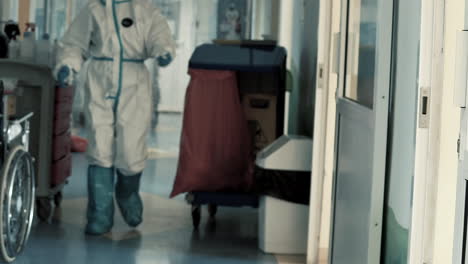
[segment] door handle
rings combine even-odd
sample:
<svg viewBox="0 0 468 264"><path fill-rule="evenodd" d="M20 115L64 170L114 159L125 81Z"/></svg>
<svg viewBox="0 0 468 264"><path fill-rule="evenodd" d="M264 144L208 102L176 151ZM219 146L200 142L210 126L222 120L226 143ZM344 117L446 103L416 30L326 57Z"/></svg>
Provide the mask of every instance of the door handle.
<svg viewBox="0 0 468 264"><path fill-rule="evenodd" d="M423 96L422 99L422 115L427 115L428 105L428 96Z"/></svg>
<svg viewBox="0 0 468 264"><path fill-rule="evenodd" d="M430 117L430 88L428 87L422 87L420 91L420 99L419 120L419 128L427 128L429 127Z"/></svg>

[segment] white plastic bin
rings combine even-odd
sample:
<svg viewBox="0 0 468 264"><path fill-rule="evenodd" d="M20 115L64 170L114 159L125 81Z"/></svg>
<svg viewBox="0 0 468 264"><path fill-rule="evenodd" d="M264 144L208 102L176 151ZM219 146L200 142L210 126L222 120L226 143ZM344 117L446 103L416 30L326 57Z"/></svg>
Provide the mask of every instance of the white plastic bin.
<svg viewBox="0 0 468 264"><path fill-rule="evenodd" d="M305 205L292 203L268 196L263 196L260 198L259 217L259 247L264 253L281 254L307 254L308 227L309 207Z"/></svg>

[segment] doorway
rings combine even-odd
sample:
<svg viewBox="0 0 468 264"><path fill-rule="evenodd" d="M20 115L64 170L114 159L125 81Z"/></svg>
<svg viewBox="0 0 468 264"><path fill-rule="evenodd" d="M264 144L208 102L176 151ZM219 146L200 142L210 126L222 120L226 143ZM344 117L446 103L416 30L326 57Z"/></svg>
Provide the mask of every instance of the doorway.
<svg viewBox="0 0 468 264"><path fill-rule="evenodd" d="M341 4L341 37L339 83L337 95L337 105L335 151L335 170L332 208L332 232L330 246L330 262L334 264L347 263L380 263L381 247L387 150L388 115L390 92L393 21L393 1L365 0L344 0Z"/></svg>

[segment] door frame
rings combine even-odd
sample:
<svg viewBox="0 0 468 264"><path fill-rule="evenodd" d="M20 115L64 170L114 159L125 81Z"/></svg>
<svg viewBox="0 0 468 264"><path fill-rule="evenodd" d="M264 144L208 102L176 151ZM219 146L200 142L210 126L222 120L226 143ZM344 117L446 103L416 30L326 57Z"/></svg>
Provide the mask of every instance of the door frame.
<svg viewBox="0 0 468 264"><path fill-rule="evenodd" d="M345 39L333 34L333 26L336 22L340 23L340 32L347 28L339 22L343 19L342 4L343 0L320 0L318 49L317 76L314 130L314 143L313 150L311 192L309 222L308 256L307 263L318 263L319 258L329 258L330 247L326 253L319 252L321 236L332 233L332 228L326 230L321 220L329 220L333 223L333 213L324 209L324 201L333 200L328 194L334 191L334 187L328 189L327 182L327 173L334 169L327 162L331 155L335 159L336 146L332 148L326 144L328 139L327 135L331 133L336 134L335 123L337 119L332 103L336 103L336 96L342 89L344 83L340 80L337 90L331 82L331 74L344 73L344 57L339 55L345 47ZM382 175L385 175L386 154L379 165L374 167L374 172L380 171ZM379 243L374 243L374 247L378 247L377 253L373 258L379 262L381 248ZM380 231L374 239L381 241L383 214L380 218ZM390 88L391 65L387 65L387 84ZM373 212L383 212L383 197L384 189L380 191L382 203L379 209ZM377 110L388 112L389 105L387 100L386 107L381 107ZM384 101L390 94L381 95L375 92L376 99L379 95ZM340 9L340 15L335 19L334 14L336 8ZM386 19L393 21L393 11ZM386 146L387 142L385 138L381 143ZM335 95L335 101L330 99ZM333 171L332 178L336 177ZM391 41L386 42L391 46ZM381 177L384 182L385 177ZM392 27L388 30L393 31ZM388 115L386 123L388 124ZM378 195L375 191L374 195ZM371 251L376 249L368 249Z"/></svg>
<svg viewBox="0 0 468 264"><path fill-rule="evenodd" d="M439 151L438 140L440 133L439 127L441 118L440 110L443 75L431 73L443 71L443 53L445 17L445 0L421 0L420 60L419 71L418 106L422 104L423 91L432 95L429 102L430 109L428 117L420 116L421 109L418 107L418 125L424 117L429 120L428 127L418 126L416 130L415 160L413 186L413 201L408 260L408 264L432 263L433 255L433 244L436 208L438 159L436 155ZM324 201L332 198L325 196L328 191L323 189L326 181L326 171L332 169L327 167L326 160L329 151L325 145L327 138L327 133L335 133L335 129L327 130L327 122L335 120L337 116L331 115L327 105L332 102L326 95L334 92L328 73L335 67L337 56L333 56L335 44L332 39L331 27L333 23L332 14L337 2L342 0L320 0L319 41L318 75L316 104L315 113L313 162L309 226L308 263L317 263L320 247L318 242L323 232L328 232L332 230L323 230L322 219L327 219L329 212L323 210ZM319 75L322 70L323 76Z"/></svg>
<svg viewBox="0 0 468 264"><path fill-rule="evenodd" d="M329 96L332 91L330 88L330 76L332 64L330 53L332 52L332 42L338 39L332 40L332 29L333 17L332 13L335 0L320 0L319 5L319 17L318 42L316 76L317 76L315 102L314 127L314 139L312 159L311 188L308 234L308 242L307 263L318 263L321 257L328 257L326 256L321 256L320 247L320 242L322 230L322 219L324 213L328 215L328 212L323 212L323 200L332 197L324 197L325 189L324 185L326 174L326 161L327 149L326 145L328 133L335 133L335 129L329 129L327 125L330 118L335 118L329 115L328 109L329 105Z"/></svg>
<svg viewBox="0 0 468 264"><path fill-rule="evenodd" d="M467 262L466 257L468 253L468 246L466 246L466 241L463 241L466 237L467 212L467 206L468 204L466 199L468 190L465 175L467 174L468 167L464 164L468 161L466 147L468 143L467 134L466 134L468 123L468 112L466 108L461 109L459 143L459 156L457 170L457 180L456 210L455 219L452 263L461 263L463 257L463 253L465 253L465 263ZM464 20L463 27L457 30L464 30L468 28L468 0L465 0ZM465 248L462 247L465 243ZM459 87L455 87L456 90ZM465 232L458 232L463 231Z"/></svg>
<svg viewBox="0 0 468 264"><path fill-rule="evenodd" d="M410 231L410 241L408 258L408 264L433 263L434 232L436 216L437 190L437 185L439 162L439 144L441 117L441 106L443 82L444 77L441 73L444 69L444 56L443 52L445 36L445 0L423 0L421 4L420 56L418 86L418 111L416 135L415 158L412 204L412 215ZM423 96L429 96L429 115L422 115Z"/></svg>

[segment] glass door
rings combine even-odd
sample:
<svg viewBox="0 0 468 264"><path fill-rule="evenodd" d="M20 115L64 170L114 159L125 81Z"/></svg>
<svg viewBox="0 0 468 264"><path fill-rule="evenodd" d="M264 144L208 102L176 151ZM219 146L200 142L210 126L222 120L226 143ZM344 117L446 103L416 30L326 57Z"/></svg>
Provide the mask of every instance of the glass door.
<svg viewBox="0 0 468 264"><path fill-rule="evenodd" d="M337 123L333 211L331 250L330 262L334 264L371 264L380 263L380 259L384 196L388 117L391 65L393 0L342 0L342 14L339 89L337 96Z"/></svg>

